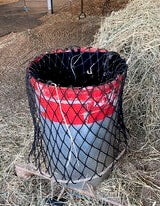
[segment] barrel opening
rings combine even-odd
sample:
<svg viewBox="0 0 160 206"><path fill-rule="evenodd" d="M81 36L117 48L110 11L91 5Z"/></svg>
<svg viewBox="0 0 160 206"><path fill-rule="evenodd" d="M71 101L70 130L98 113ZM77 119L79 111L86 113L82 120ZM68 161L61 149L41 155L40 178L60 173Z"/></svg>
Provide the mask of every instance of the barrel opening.
<svg viewBox="0 0 160 206"><path fill-rule="evenodd" d="M114 52L107 52L109 51L102 52L98 50L94 52L87 52L89 51L81 52L79 48L79 50L71 50L69 51L65 50L58 53L57 52L46 54L41 57L36 58L31 64L29 68L29 72L31 76L40 81L47 84L53 83L59 86L64 87L78 87L95 86L111 81L116 78L118 74L126 73L127 67L124 59L122 59L118 53Z"/></svg>

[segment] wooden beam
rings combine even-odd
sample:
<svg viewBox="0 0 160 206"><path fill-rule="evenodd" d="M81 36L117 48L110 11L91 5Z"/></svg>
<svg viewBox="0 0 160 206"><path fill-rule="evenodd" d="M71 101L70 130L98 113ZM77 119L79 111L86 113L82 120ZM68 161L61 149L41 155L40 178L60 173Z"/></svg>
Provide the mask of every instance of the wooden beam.
<svg viewBox="0 0 160 206"><path fill-rule="evenodd" d="M21 164L16 164L15 166L15 170L18 177L25 179L27 179L32 176L34 175L37 176L45 178L43 179L47 179L49 180L54 179L52 177L51 179L49 175L44 173L45 174L42 174L38 171L32 166ZM51 181L55 182L53 180Z"/></svg>
<svg viewBox="0 0 160 206"><path fill-rule="evenodd" d="M73 191L77 193L78 193L83 196L84 195L90 198L92 198L96 200L98 200L103 203L114 204L112 205L119 206L128 206L125 204L120 204L122 203L114 198L106 198L101 196L97 194L93 187L91 185L87 184L88 188L85 190L81 190L77 189L69 188L66 187L62 189L62 193L63 193L65 189L71 192L72 193L74 197ZM17 176L24 179L28 179L30 177L34 175L41 177L45 179L47 179L53 183L55 183L56 182L54 178L52 177L51 179L50 176L47 174L42 174L38 171L32 166L21 164L16 164L15 167L16 172ZM59 201L60 197L62 194L60 193L58 199Z"/></svg>

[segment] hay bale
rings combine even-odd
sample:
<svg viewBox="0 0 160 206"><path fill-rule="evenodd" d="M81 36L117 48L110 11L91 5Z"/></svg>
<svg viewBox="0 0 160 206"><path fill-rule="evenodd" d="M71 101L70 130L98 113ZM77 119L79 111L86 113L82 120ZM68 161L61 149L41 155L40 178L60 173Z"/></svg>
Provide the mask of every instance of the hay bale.
<svg viewBox="0 0 160 206"><path fill-rule="evenodd" d="M125 96L124 107L125 121L130 131L131 137L130 152L129 150L128 155L123 161L120 168L114 171L112 179L106 181L101 188L101 192L105 191L106 195L119 196L122 202L124 202L128 205L159 205L160 185L160 171L159 167L160 159L160 147L159 143L160 129L160 91L159 87L160 83L160 1L154 0L149 0L145 1L141 0L132 0L124 10L112 13L110 17L105 18L98 33L96 34L94 44L96 47L105 48L109 50L113 50L118 52L127 59L129 64L128 77L125 88Z"/></svg>

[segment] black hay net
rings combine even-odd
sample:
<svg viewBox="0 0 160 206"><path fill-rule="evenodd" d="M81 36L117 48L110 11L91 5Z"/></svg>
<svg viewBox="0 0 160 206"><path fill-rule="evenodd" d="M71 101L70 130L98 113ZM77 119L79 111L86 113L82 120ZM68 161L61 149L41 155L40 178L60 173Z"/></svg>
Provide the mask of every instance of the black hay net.
<svg viewBox="0 0 160 206"><path fill-rule="evenodd" d="M30 159L40 171L48 174L58 182L73 188L84 189L88 183L96 187L105 178L109 175L113 166L125 149L127 145L127 140L126 129L123 121L122 102L122 94L127 71L127 66L125 60L120 57L118 53L105 51L107 50L88 48L75 48L63 50L58 49L47 54L42 55L34 60L27 69L26 81L27 85L27 91L30 109L34 125L34 140L30 154Z"/></svg>

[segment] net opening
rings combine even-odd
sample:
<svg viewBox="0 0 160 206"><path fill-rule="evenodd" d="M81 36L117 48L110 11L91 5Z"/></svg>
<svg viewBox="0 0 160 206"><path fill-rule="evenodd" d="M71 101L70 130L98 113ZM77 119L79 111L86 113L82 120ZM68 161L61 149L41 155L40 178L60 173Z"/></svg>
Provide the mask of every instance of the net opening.
<svg viewBox="0 0 160 206"><path fill-rule="evenodd" d="M82 53L79 48L77 51L73 50L69 51L62 51L58 53L45 54L39 61L35 61L31 63L30 72L31 76L40 81L47 84L55 83L57 85L63 87L77 87L96 86L114 80L118 74L122 74L127 70L125 60L121 59L120 55L115 52L102 52L98 51L92 52L87 51Z"/></svg>

